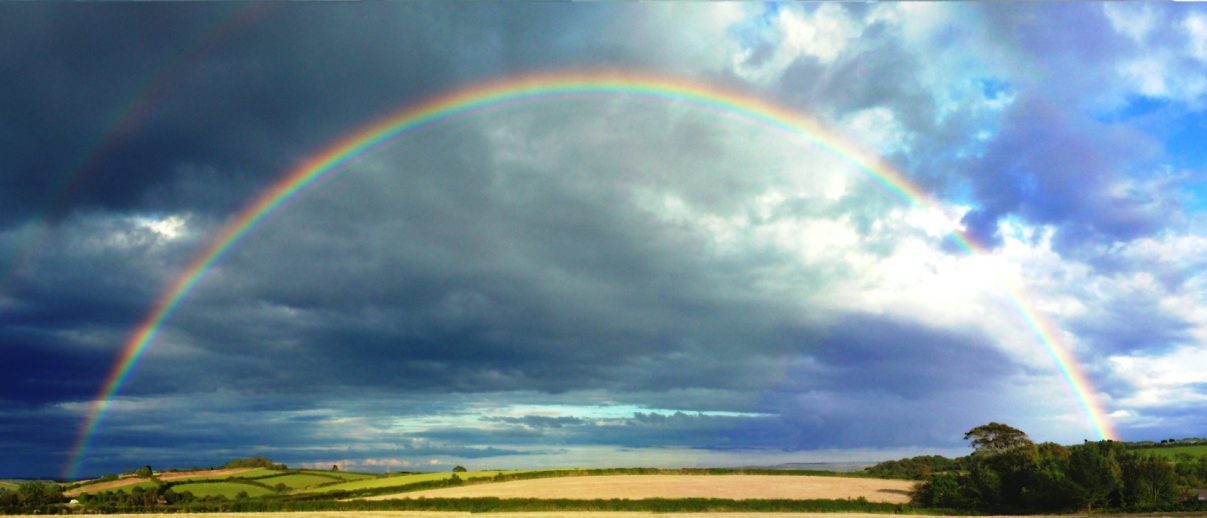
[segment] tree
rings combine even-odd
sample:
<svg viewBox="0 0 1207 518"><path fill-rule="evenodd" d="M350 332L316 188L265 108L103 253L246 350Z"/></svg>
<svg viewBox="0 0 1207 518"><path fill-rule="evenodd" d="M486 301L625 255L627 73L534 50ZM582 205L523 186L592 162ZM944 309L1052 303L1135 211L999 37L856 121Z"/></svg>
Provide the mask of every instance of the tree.
<svg viewBox="0 0 1207 518"><path fill-rule="evenodd" d="M1024 432L1005 424L993 422L973 428L964 435L965 440L970 440L975 451L970 457L969 475L971 504L983 509L1022 511L1026 506L1023 495L1028 492L1028 484L1037 468L1039 450Z"/></svg>
<svg viewBox="0 0 1207 518"><path fill-rule="evenodd" d="M1005 424L994 422L976 427L965 433L964 440L971 440L971 445L977 453L986 454L995 454L1033 445L1033 443L1024 432Z"/></svg>
<svg viewBox="0 0 1207 518"><path fill-rule="evenodd" d="M262 456L252 456L254 457L241 458L230 460L225 465L226 468L243 468L247 467L254 468L272 468L273 464L271 460Z"/></svg>
<svg viewBox="0 0 1207 518"><path fill-rule="evenodd" d="M1166 510L1177 501L1179 490L1177 483L1177 475L1172 465L1164 460L1152 455L1141 455L1131 454L1120 463L1123 487L1123 502L1129 508L1135 510Z"/></svg>
<svg viewBox="0 0 1207 518"><path fill-rule="evenodd" d="M331 470L332 471L339 471L339 469L338 465L334 465L333 463Z"/></svg>
<svg viewBox="0 0 1207 518"><path fill-rule="evenodd" d="M451 470L455 473L463 472L467 472L467 468L464 467L460 465L457 465Z"/></svg>
<svg viewBox="0 0 1207 518"><path fill-rule="evenodd" d="M145 478L153 476L153 469L148 465L138 468L134 471L134 475Z"/></svg>
<svg viewBox="0 0 1207 518"><path fill-rule="evenodd" d="M1095 505L1105 505L1112 493L1120 489L1122 485L1121 469L1111 450L1108 441L1093 443L1088 442L1072 450L1069 459L1069 477L1076 489L1075 495L1087 512L1091 512Z"/></svg>
<svg viewBox="0 0 1207 518"><path fill-rule="evenodd" d="M916 505L933 508L964 508L966 504L962 495L959 476L954 473L939 473L933 475L924 483L916 485L911 494L911 502Z"/></svg>
<svg viewBox="0 0 1207 518"><path fill-rule="evenodd" d="M16 490L16 496L18 501L25 507L34 507L63 502L65 499L57 487L49 483L38 481L33 481L20 484Z"/></svg>

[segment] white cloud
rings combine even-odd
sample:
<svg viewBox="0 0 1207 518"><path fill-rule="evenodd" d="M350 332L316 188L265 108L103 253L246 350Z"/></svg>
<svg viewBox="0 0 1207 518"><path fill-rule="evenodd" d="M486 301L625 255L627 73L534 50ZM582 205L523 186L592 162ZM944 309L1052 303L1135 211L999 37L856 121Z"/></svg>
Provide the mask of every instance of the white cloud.
<svg viewBox="0 0 1207 518"><path fill-rule="evenodd" d="M778 81L785 71L795 62L803 57L815 59L822 64L832 63L844 52L860 31L840 4L821 4L812 13L786 6L780 9L774 21L776 40L769 43L774 47L769 57L755 56L756 49L748 48L734 61L734 70L742 77L755 83L764 85Z"/></svg>
<svg viewBox="0 0 1207 518"><path fill-rule="evenodd" d="M1182 102L1196 107L1201 105L1203 96L1207 93L1207 75L1201 67L1190 65L1197 60L1200 64L1207 61L1207 18L1198 13L1191 13L1178 24L1169 25L1170 32L1182 32L1185 38L1168 39L1151 42L1145 41L1145 35L1155 30L1160 21L1149 5L1121 4L1108 3L1103 8L1117 31L1121 32L1137 43L1136 48L1115 61L1116 72L1122 81L1123 94L1130 93ZM1178 45L1179 41L1186 41L1185 46Z"/></svg>
<svg viewBox="0 0 1207 518"><path fill-rule="evenodd" d="M147 216L134 218L134 222L138 225L152 232L165 240L174 240L183 236L187 231L187 218L177 215L170 215L165 217L159 217Z"/></svg>
<svg viewBox="0 0 1207 518"><path fill-rule="evenodd" d="M1207 364L1207 348L1200 345L1179 347L1167 354L1157 355L1119 356L1110 359L1115 375L1127 380L1135 389L1131 393L1118 402L1143 416L1144 409L1175 405L1179 406L1207 403L1207 395L1194 386L1207 384L1207 370L1202 367Z"/></svg>
<svg viewBox="0 0 1207 518"><path fill-rule="evenodd" d="M1142 42L1153 29L1156 23L1156 14L1151 6L1143 3L1122 3L1108 2L1103 5L1103 11L1115 31L1128 37L1137 43Z"/></svg>
<svg viewBox="0 0 1207 518"><path fill-rule="evenodd" d="M898 121L892 110L882 106L878 106L849 113L844 116L840 123L852 137L854 141L859 142L873 150L877 155L884 156L909 151L911 137L906 130Z"/></svg>
<svg viewBox="0 0 1207 518"><path fill-rule="evenodd" d="M1189 42L1189 52L1192 56L1201 61L1207 62L1207 16L1200 13L1192 13L1183 20L1183 27L1187 34Z"/></svg>

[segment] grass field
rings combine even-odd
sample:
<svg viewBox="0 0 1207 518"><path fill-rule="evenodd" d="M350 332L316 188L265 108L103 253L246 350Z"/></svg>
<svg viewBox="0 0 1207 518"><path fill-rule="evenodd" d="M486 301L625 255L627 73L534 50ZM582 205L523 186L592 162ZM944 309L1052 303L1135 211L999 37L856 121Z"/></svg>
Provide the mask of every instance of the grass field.
<svg viewBox="0 0 1207 518"><path fill-rule="evenodd" d="M866 478L754 475L607 475L523 480L427 490L370 497L366 500L381 500L397 498L486 498L591 499L712 498L741 500L748 499L784 499L793 500L866 498L869 502L903 504L909 501L908 494L914 483L910 481Z"/></svg>
<svg viewBox="0 0 1207 518"><path fill-rule="evenodd" d="M81 487L73 490L64 492L64 495L70 497L90 493L99 493L107 491L123 491L128 493L136 487L146 489L158 486L160 484L154 480L142 479L129 479L121 481L121 485L112 485L105 483L99 483Z"/></svg>
<svg viewBox="0 0 1207 518"><path fill-rule="evenodd" d="M333 491L351 491L402 486L422 482L447 479L451 477L452 472L439 472L437 473L427 473L409 474L349 481L328 486L300 490L293 493L315 493ZM458 474L463 479L493 477L498 471L473 471Z"/></svg>
<svg viewBox="0 0 1207 518"><path fill-rule="evenodd" d="M5 481L0 481L0 490L16 490L19 486L19 484L15 482Z"/></svg>
<svg viewBox="0 0 1207 518"><path fill-rule="evenodd" d="M290 489L296 489L341 482L342 478L311 473L298 473L257 479L259 483L274 487L278 484L283 484Z"/></svg>
<svg viewBox="0 0 1207 518"><path fill-rule="evenodd" d="M1138 452L1154 454L1171 460L1176 458L1180 454L1188 454L1197 457L1207 456L1207 444L1161 447L1147 448L1137 449Z"/></svg>
<svg viewBox="0 0 1207 518"><path fill-rule="evenodd" d="M249 497L267 496L274 493L270 490L256 485L237 482L192 482L177 485L172 488L175 493L191 492L194 496L199 497L218 495L234 500L240 492L246 492Z"/></svg>

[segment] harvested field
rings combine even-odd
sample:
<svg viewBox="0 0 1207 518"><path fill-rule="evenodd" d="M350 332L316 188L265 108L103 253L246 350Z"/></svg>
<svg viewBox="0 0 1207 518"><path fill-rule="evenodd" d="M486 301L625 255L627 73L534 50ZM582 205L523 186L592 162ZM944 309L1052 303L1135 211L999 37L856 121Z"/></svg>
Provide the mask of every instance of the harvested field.
<svg viewBox="0 0 1207 518"><path fill-rule="evenodd" d="M584 518L669 516L675 518L898 518L902 515L846 513L674 513L670 514L646 512L514 512L492 513L407 511L334 511L330 512L288 512L289 518L457 518L495 516L502 518ZM265 515L261 513L181 513L179 514L113 514L104 516L115 518L257 518ZM1058 516L1044 515L1031 515L1026 518L1072 518L1088 515L1062 515ZM949 516L945 518L1017 518L1019 517L996 516L961 517ZM1094 515L1099 518L1106 518L1113 515Z"/></svg>
<svg viewBox="0 0 1207 518"><path fill-rule="evenodd" d="M869 502L908 503L908 494L914 483L910 481L862 478L774 475L613 475L609 476L582 476L512 481L428 490L370 497L365 500L427 497L432 498L471 498L476 497L574 499L710 498L731 499L790 499L794 500L866 498Z"/></svg>
<svg viewBox="0 0 1207 518"><path fill-rule="evenodd" d="M198 478L224 478L249 472L261 468L232 468L228 469L168 472L156 473L156 477L163 481L171 481ZM73 497L85 493L96 493L108 490L130 487L149 482L149 478L129 476L115 480L90 484L65 492L64 496Z"/></svg>

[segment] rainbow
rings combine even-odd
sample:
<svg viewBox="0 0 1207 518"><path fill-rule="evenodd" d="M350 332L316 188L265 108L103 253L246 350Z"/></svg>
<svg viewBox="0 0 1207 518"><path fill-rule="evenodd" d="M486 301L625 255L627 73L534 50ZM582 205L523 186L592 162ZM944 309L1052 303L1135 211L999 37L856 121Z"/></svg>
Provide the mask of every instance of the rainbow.
<svg viewBox="0 0 1207 518"><path fill-rule="evenodd" d="M233 217L193 259L159 297L152 308L125 343L100 392L91 403L69 459L65 478L72 478L78 470L91 439L101 422L108 405L164 324L217 261L241 241L255 226L306 188L344 169L355 160L390 142L425 127L488 109L565 97L600 96L622 96L685 104L775 129L804 139L853 165L869 179L909 205L936 208L940 205L884 160L863 151L816 120L752 96L681 79L622 72L573 72L535 74L503 79L453 91L421 103L402 108L339 139L283 175ZM1015 288L1006 288L1011 300L1042 344L1088 416L1096 433L1103 439L1116 437L1103 408L1097 401L1091 383L1058 338L1055 328L1026 303L1022 292ZM947 238L968 253L985 253L985 249L963 233L953 233Z"/></svg>

